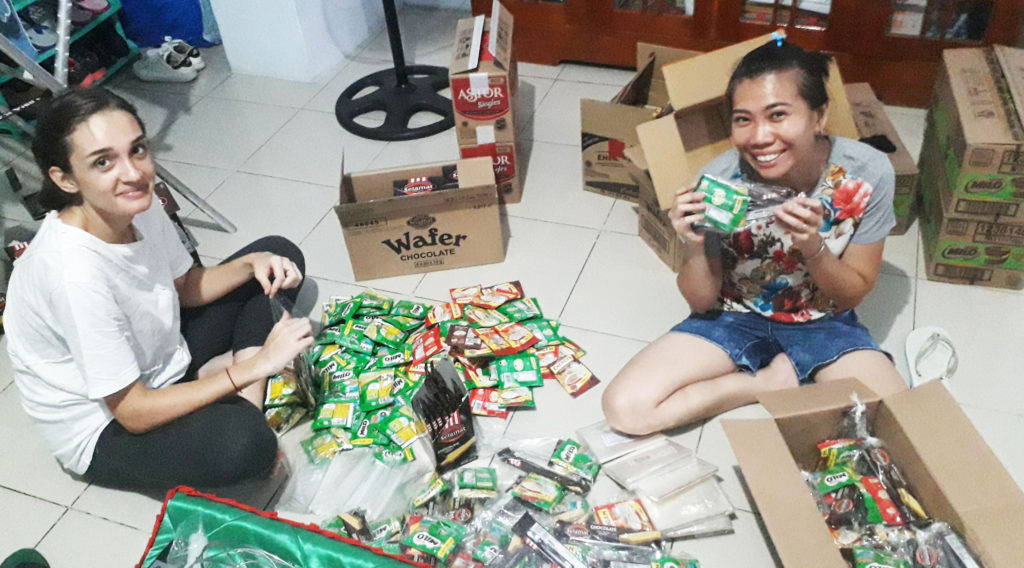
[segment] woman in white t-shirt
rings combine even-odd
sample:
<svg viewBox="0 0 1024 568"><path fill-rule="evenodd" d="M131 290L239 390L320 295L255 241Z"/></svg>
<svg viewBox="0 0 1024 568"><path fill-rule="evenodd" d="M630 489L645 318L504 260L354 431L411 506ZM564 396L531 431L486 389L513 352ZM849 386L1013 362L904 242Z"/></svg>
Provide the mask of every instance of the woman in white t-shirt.
<svg viewBox="0 0 1024 568"><path fill-rule="evenodd" d="M70 471L96 483L115 487L164 489L179 484L209 487L232 483L268 472L277 457L277 443L261 412L266 380L312 343L309 320L286 316L275 324L269 299L279 293L293 301L302 281L303 259L296 246L279 237L262 238L213 268L196 267L154 193L154 167L143 123L130 103L101 88L70 90L54 97L40 119L32 151L45 179L39 201L50 210L35 238L15 266L9 286L5 320L9 350L24 409L34 419L55 456ZM200 378L196 371L215 356L231 351L229 365L208 365Z"/></svg>

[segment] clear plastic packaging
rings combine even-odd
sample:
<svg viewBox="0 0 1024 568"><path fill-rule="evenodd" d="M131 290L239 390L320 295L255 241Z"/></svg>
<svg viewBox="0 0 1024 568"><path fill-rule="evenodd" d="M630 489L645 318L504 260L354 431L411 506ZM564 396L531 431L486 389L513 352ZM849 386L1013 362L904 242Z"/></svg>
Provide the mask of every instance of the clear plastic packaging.
<svg viewBox="0 0 1024 568"><path fill-rule="evenodd" d="M642 437L630 436L613 430L605 420L582 428L576 432L580 441L584 443L599 462L603 464L611 460L632 452L638 451L667 440L665 434L657 433Z"/></svg>
<svg viewBox="0 0 1024 568"><path fill-rule="evenodd" d="M721 515L728 515L733 513L733 506L719 484L716 479L708 479L691 488L676 495L669 499L657 502L642 496L640 501L644 506L657 530L665 533L679 527Z"/></svg>

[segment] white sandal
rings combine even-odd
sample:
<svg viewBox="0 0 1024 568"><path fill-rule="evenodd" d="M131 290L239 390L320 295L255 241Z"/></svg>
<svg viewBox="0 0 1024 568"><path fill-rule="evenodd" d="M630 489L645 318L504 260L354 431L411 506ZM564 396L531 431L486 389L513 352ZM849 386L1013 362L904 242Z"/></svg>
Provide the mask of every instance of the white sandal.
<svg viewBox="0 0 1024 568"><path fill-rule="evenodd" d="M948 334L943 328L931 326L914 329L908 336L906 340L906 358L910 375L909 384L911 389L933 380L949 380L956 371L958 366L958 357L954 346Z"/></svg>

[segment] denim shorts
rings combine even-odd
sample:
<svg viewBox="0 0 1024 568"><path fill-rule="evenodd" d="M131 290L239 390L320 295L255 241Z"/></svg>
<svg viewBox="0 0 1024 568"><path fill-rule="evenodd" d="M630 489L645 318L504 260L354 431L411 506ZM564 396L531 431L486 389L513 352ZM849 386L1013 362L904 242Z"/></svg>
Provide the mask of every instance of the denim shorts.
<svg viewBox="0 0 1024 568"><path fill-rule="evenodd" d="M859 322L853 310L846 311L803 323L789 323L777 322L755 313L718 311L692 315L670 330L700 337L722 348L730 357L739 369L752 373L768 365L775 356L784 352L790 359L802 384L812 382L814 373L820 368L833 362L846 353L858 350L872 350L881 352L892 359L871 337L867 329Z"/></svg>

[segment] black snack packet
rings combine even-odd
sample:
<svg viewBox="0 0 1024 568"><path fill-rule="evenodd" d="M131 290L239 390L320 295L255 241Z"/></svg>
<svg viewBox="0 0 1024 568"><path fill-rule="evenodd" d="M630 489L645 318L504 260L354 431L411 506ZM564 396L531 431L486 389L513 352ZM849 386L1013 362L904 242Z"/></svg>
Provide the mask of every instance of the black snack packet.
<svg viewBox="0 0 1024 568"><path fill-rule="evenodd" d="M422 385L411 401L414 410L424 420L436 457L438 474L442 474L477 458L477 452L468 391L450 359L445 358L434 363L428 360Z"/></svg>

